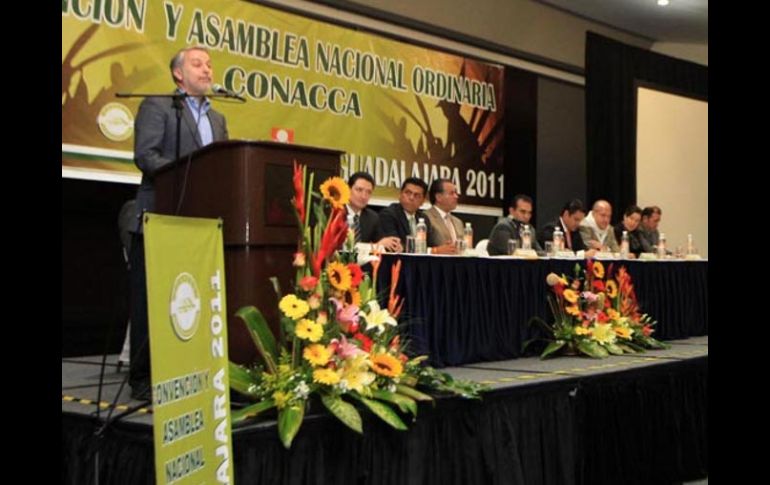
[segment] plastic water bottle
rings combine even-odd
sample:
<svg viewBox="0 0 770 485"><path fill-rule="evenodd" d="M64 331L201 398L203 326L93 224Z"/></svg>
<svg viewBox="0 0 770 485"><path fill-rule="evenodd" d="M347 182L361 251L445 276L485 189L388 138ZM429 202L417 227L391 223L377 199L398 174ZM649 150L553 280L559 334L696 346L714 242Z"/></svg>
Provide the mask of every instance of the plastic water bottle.
<svg viewBox="0 0 770 485"><path fill-rule="evenodd" d="M553 252L557 253L564 250L564 235L560 227L557 225L553 233Z"/></svg>
<svg viewBox="0 0 770 485"><path fill-rule="evenodd" d="M415 247L416 253L421 254L427 254L427 226L425 222L424 218L419 218L416 226L415 237Z"/></svg>
<svg viewBox="0 0 770 485"><path fill-rule="evenodd" d="M664 233L660 233L659 238L657 249L657 255L659 259L664 259L666 256L666 237Z"/></svg>
<svg viewBox="0 0 770 485"><path fill-rule="evenodd" d="M522 248L524 250L532 250L532 240L531 242L532 234L529 225L524 224L520 233Z"/></svg>
<svg viewBox="0 0 770 485"><path fill-rule="evenodd" d="M465 241L465 245L466 249L473 249L473 230L470 222L466 222L464 227L463 236Z"/></svg>
<svg viewBox="0 0 770 485"><path fill-rule="evenodd" d="M694 242L693 241L693 235L688 233L687 238L687 253L685 254L690 255L695 254Z"/></svg>
<svg viewBox="0 0 770 485"><path fill-rule="evenodd" d="M620 259L628 259L629 255L629 238L628 231L624 230L622 233L620 247Z"/></svg>

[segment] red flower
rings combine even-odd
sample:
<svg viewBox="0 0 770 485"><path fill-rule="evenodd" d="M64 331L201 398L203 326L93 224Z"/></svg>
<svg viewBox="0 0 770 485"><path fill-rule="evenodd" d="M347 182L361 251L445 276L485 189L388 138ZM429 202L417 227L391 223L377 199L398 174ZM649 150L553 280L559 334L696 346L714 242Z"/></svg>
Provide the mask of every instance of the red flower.
<svg viewBox="0 0 770 485"><path fill-rule="evenodd" d="M349 263L347 266L351 273L352 278L351 283L352 286L356 287L360 284L363 279L363 273L359 265L354 263Z"/></svg>
<svg viewBox="0 0 770 485"><path fill-rule="evenodd" d="M309 275L302 278L300 282L300 287L305 291L310 291L316 287L318 282L318 278L314 276L309 276Z"/></svg>
<svg viewBox="0 0 770 485"><path fill-rule="evenodd" d="M369 352L373 344L372 339L362 333L358 332L353 335L353 339L357 340L361 343L361 347L364 351Z"/></svg>
<svg viewBox="0 0 770 485"><path fill-rule="evenodd" d="M603 323L607 322L609 319L609 318L605 312L601 311L600 311L597 316L597 318L598 322Z"/></svg>
<svg viewBox="0 0 770 485"><path fill-rule="evenodd" d="M650 336L653 332L654 331L650 325L645 325L644 327L643 325L642 331L645 336Z"/></svg>
<svg viewBox="0 0 770 485"><path fill-rule="evenodd" d="M605 285L603 281L599 280L594 280L593 283L593 287L596 291L601 292L605 290Z"/></svg>

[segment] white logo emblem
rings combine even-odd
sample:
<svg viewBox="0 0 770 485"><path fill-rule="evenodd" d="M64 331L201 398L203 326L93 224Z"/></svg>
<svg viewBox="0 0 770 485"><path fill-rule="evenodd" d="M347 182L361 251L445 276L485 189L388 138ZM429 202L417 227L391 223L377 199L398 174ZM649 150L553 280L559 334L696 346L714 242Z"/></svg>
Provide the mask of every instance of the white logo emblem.
<svg viewBox="0 0 770 485"><path fill-rule="evenodd" d="M131 137L133 133L133 125L134 121L132 113L125 105L115 102L110 102L102 107L97 118L97 122L101 132L109 139L115 141L122 141Z"/></svg>
<svg viewBox="0 0 770 485"><path fill-rule="evenodd" d="M173 329L177 336L184 341L190 340L196 332L199 324L201 306L201 302L196 282L193 276L186 272L178 275L173 286L170 304L170 311Z"/></svg>

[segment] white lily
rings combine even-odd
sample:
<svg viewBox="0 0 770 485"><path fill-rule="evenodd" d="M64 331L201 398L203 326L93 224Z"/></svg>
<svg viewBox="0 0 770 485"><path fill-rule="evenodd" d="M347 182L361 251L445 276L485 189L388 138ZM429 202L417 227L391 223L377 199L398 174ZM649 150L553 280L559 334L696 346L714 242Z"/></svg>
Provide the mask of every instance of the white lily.
<svg viewBox="0 0 770 485"><path fill-rule="evenodd" d="M363 311L359 312L359 316L363 317L366 323L366 331L375 328L380 335L385 329L385 325L397 326L397 322L395 318L390 315L387 309L380 309L379 303L375 300L369 302L368 306L370 311L367 313Z"/></svg>

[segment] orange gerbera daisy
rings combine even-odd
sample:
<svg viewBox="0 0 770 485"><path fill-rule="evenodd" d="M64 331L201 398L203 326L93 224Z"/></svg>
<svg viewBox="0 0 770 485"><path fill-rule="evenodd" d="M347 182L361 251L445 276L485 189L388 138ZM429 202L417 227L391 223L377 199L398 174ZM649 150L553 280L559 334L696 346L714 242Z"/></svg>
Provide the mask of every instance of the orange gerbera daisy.
<svg viewBox="0 0 770 485"><path fill-rule="evenodd" d="M351 286L352 278L349 268L344 264L337 262L331 262L327 267L326 271L329 278L329 281L334 288L343 291L349 290Z"/></svg>
<svg viewBox="0 0 770 485"><path fill-rule="evenodd" d="M576 303L578 299L578 294L575 290L571 289L565 289L563 295L565 299L566 300L571 303Z"/></svg>
<svg viewBox="0 0 770 485"><path fill-rule="evenodd" d="M331 177L321 184L320 189L323 196L334 208L341 209L348 203L350 196L350 189L347 183L340 177Z"/></svg>
<svg viewBox="0 0 770 485"><path fill-rule="evenodd" d="M610 280L606 282L605 289L607 294L610 298L614 298L617 296L618 292L618 288L617 284L614 280Z"/></svg>
<svg viewBox="0 0 770 485"><path fill-rule="evenodd" d="M371 366L375 373L388 377L397 377L401 375L403 371L403 366L400 360L392 355L383 353L384 354L378 354L371 357Z"/></svg>

